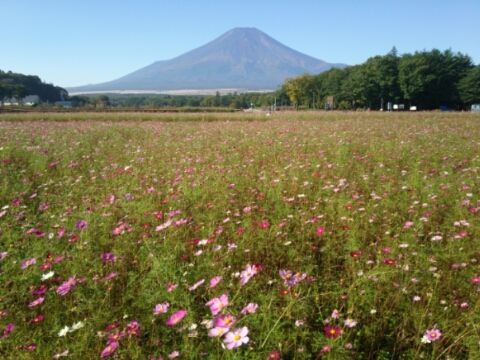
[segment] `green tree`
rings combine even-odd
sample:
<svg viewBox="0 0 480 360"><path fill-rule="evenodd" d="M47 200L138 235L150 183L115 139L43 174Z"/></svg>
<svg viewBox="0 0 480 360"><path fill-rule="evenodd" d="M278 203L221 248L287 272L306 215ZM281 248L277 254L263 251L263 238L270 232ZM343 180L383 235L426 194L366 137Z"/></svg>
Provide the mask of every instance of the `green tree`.
<svg viewBox="0 0 480 360"><path fill-rule="evenodd" d="M480 103L480 65L477 66L467 71L464 77L459 81L458 88L461 99L465 104Z"/></svg>

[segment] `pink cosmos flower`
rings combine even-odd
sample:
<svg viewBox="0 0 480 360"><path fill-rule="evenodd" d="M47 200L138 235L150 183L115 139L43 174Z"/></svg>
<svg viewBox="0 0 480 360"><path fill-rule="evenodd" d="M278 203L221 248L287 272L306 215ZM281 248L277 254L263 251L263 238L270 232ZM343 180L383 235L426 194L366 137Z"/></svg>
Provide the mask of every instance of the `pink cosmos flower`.
<svg viewBox="0 0 480 360"><path fill-rule="evenodd" d="M24 269L34 264L36 264L36 259L34 258L30 258L32 259L28 259L21 261L21 269Z"/></svg>
<svg viewBox="0 0 480 360"><path fill-rule="evenodd" d="M229 332L225 335L224 343L226 344L227 349L231 350L232 349L240 346L248 342L249 341L249 337L247 336L248 332L248 328L247 327L243 327L239 329L234 329L233 331Z"/></svg>
<svg viewBox="0 0 480 360"><path fill-rule="evenodd" d="M339 311L336 309L334 310L333 311L331 315L332 318L337 319L340 317Z"/></svg>
<svg viewBox="0 0 480 360"><path fill-rule="evenodd" d="M321 226L319 228L318 227L316 231L317 235L321 236L319 235L321 235L325 232L325 228Z"/></svg>
<svg viewBox="0 0 480 360"><path fill-rule="evenodd" d="M245 315L250 314L251 314L255 313L258 307L258 305L253 303L249 303L246 307L242 309L241 313Z"/></svg>
<svg viewBox="0 0 480 360"><path fill-rule="evenodd" d="M296 284L306 278L308 276L305 273L301 275L299 273L295 274L290 270L283 270L283 269L279 271L279 275L285 280L285 284L291 287L295 286Z"/></svg>
<svg viewBox="0 0 480 360"><path fill-rule="evenodd" d="M214 327L216 328L211 329L208 334L211 337L220 337L222 336L229 331L229 328L221 327Z"/></svg>
<svg viewBox="0 0 480 360"><path fill-rule="evenodd" d="M185 310L179 310L174 314L166 321L166 325L172 326L177 324L184 318L187 313L187 311Z"/></svg>
<svg viewBox="0 0 480 360"><path fill-rule="evenodd" d="M5 257L7 254L7 252L4 252L0 253L0 260L4 258L5 258Z"/></svg>
<svg viewBox="0 0 480 360"><path fill-rule="evenodd" d="M270 225L268 221L264 221L260 223L260 228L263 229L267 229Z"/></svg>
<svg viewBox="0 0 480 360"><path fill-rule="evenodd" d="M427 330L425 335L431 342L435 341L441 337L442 333L437 329L430 329L432 330Z"/></svg>
<svg viewBox="0 0 480 360"><path fill-rule="evenodd" d="M212 288L218 285L222 278L221 276L217 276L213 278L210 281L210 288Z"/></svg>
<svg viewBox="0 0 480 360"><path fill-rule="evenodd" d="M44 299L44 297L41 297L37 299L30 303L29 302L29 307L34 307L42 303L43 303Z"/></svg>
<svg viewBox="0 0 480 360"><path fill-rule="evenodd" d="M168 355L168 359L169 357L170 359L178 357L180 354L178 351L175 351L171 353Z"/></svg>
<svg viewBox="0 0 480 360"><path fill-rule="evenodd" d="M56 289L57 294L63 296L65 295L73 289L77 282L74 275L73 277L69 278L69 280L65 282Z"/></svg>
<svg viewBox="0 0 480 360"><path fill-rule="evenodd" d="M102 351L101 356L102 358L110 355L115 351L118 346L118 342L112 342Z"/></svg>
<svg viewBox="0 0 480 360"><path fill-rule="evenodd" d="M476 276L472 278L471 281L472 284L479 284L480 282L480 276Z"/></svg>
<svg viewBox="0 0 480 360"><path fill-rule="evenodd" d="M229 328L237 322L237 320L233 315L229 314L227 315L221 315L213 320L213 323L215 327L224 328Z"/></svg>
<svg viewBox="0 0 480 360"><path fill-rule="evenodd" d="M248 264L245 269L245 270L241 272L241 276L240 283L242 286L246 284L250 279L251 277L257 273L257 271L255 265L252 266Z"/></svg>
<svg viewBox="0 0 480 360"><path fill-rule="evenodd" d="M179 286L175 284L176 285L171 285L171 284L169 281L167 284L168 287L167 292L171 292L177 288Z"/></svg>
<svg viewBox="0 0 480 360"><path fill-rule="evenodd" d="M329 345L326 345L322 346L322 347L320 352L323 353L329 353L331 350L331 346Z"/></svg>
<svg viewBox="0 0 480 360"><path fill-rule="evenodd" d="M154 315L162 314L166 313L168 308L171 305L168 303L163 303L161 304L157 304L154 309Z"/></svg>
<svg viewBox="0 0 480 360"><path fill-rule="evenodd" d="M49 207L46 203L42 203L40 206L40 210L43 211L47 210Z"/></svg>
<svg viewBox="0 0 480 360"><path fill-rule="evenodd" d="M64 235L65 231L65 228L61 227L63 228L60 228L60 230L57 234L57 237L60 238Z"/></svg>
<svg viewBox="0 0 480 360"><path fill-rule="evenodd" d="M52 358L56 359L62 357L67 357L69 353L69 350L65 350L64 352L55 354Z"/></svg>
<svg viewBox="0 0 480 360"><path fill-rule="evenodd" d="M109 280L117 276L117 273L111 272L113 273L111 273L108 275L104 277L103 276L103 280Z"/></svg>
<svg viewBox="0 0 480 360"><path fill-rule="evenodd" d="M217 315L224 307L228 306L228 295L224 294L219 297L221 298L215 298L206 303L206 306L209 306L212 313L212 315Z"/></svg>
<svg viewBox="0 0 480 360"><path fill-rule="evenodd" d="M358 323L358 322L352 319L348 318L349 319L345 319L344 322L345 326L352 328L356 326Z"/></svg>
<svg viewBox="0 0 480 360"><path fill-rule="evenodd" d="M203 279L201 280L193 285L193 286L188 289L190 291L194 291L198 286L202 285L205 281L205 279Z"/></svg>

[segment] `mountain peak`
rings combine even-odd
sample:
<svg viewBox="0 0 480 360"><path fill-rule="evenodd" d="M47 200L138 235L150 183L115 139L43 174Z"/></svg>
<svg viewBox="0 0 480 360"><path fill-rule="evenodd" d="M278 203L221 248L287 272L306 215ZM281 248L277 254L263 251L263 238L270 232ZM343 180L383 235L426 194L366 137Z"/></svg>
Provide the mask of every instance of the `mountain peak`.
<svg viewBox="0 0 480 360"><path fill-rule="evenodd" d="M294 77L306 72L311 73L319 73L333 67L344 67L344 64L330 64L294 50L282 44L256 28L240 28L231 29L209 43L169 60L159 61L116 80L102 84L69 89L69 91L145 90L217 89L222 88L262 89L275 89L282 84L287 77Z"/></svg>

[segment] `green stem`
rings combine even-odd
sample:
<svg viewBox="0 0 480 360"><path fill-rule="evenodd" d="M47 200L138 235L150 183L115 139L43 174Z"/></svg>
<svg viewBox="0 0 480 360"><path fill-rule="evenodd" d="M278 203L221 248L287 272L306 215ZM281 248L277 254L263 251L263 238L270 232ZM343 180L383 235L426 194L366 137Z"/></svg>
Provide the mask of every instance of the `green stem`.
<svg viewBox="0 0 480 360"><path fill-rule="evenodd" d="M295 300L292 300L289 305L288 305L280 316L277 320L272 328L267 335L260 348L263 348L270 335L276 327L289 308L294 304ZM298 297L299 297L301 292L299 292L297 296Z"/></svg>

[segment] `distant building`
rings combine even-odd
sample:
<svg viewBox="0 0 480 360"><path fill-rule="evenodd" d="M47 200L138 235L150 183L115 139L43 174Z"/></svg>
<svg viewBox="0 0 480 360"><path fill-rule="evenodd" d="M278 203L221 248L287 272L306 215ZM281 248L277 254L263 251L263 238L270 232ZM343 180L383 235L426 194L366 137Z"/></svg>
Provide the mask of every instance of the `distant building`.
<svg viewBox="0 0 480 360"><path fill-rule="evenodd" d="M30 95L20 100L14 97L10 98L5 98L3 104L5 106L17 106L21 105L26 106L32 106L36 104L40 104L41 103L40 99L38 95Z"/></svg>
<svg viewBox="0 0 480 360"><path fill-rule="evenodd" d="M471 112L480 112L480 104L472 104L471 108Z"/></svg>
<svg viewBox="0 0 480 360"><path fill-rule="evenodd" d="M72 108L72 102L70 101L57 101L56 103L55 101L55 106L62 106L64 108Z"/></svg>

